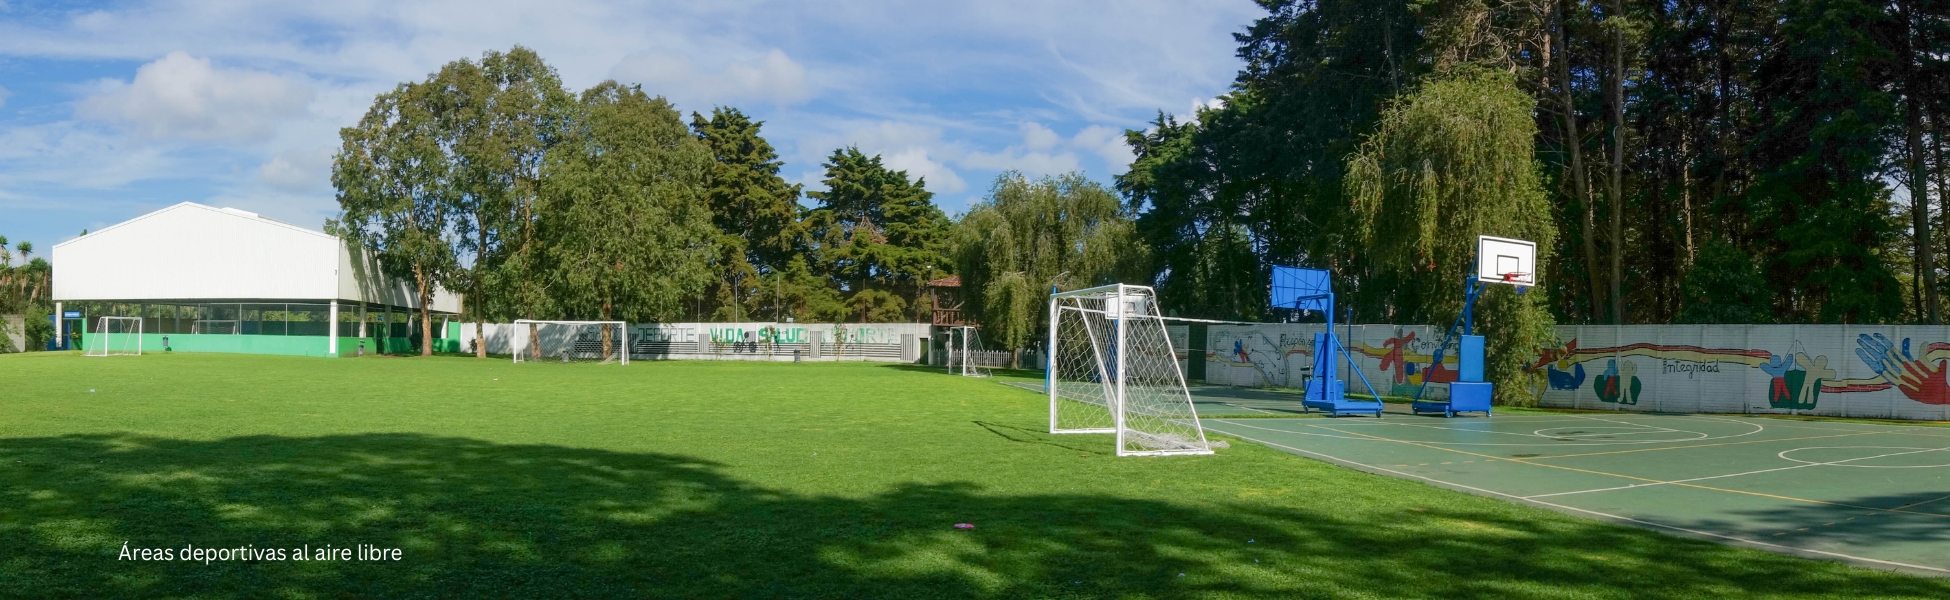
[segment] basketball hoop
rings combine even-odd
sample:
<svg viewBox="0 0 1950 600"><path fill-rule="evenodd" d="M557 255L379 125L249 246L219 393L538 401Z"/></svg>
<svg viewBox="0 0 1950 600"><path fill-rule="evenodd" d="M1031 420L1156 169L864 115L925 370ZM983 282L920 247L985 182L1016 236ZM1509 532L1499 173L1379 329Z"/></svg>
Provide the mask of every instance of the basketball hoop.
<svg viewBox="0 0 1950 600"><path fill-rule="evenodd" d="M1535 270L1536 264L1535 244L1529 241L1487 236L1479 236L1475 270L1478 281L1484 283L1499 283L1525 288L1537 285Z"/></svg>

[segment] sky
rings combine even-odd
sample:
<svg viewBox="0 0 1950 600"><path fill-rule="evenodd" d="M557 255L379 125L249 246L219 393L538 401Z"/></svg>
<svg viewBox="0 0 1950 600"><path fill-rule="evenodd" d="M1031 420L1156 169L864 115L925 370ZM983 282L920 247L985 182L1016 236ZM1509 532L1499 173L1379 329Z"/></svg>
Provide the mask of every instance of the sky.
<svg viewBox="0 0 1950 600"><path fill-rule="evenodd" d="M944 210L955 215L983 198L997 174L1013 169L1035 177L1077 171L1108 185L1132 160L1121 132L1145 127L1160 111L1182 116L1226 91L1240 66L1232 36L1263 13L1249 0L985 0L961 3L848 0L825 2L588 2L584 1L334 2L143 1L94 5L0 0L0 236L35 242L38 254L78 234L184 201L234 207L315 229L337 211L328 171L340 128L354 124L378 94L402 82L422 80L445 63L519 45L534 49L559 72L571 92L614 78L670 99L686 115L727 104L765 122L762 132L781 154L786 179L819 190L823 159L835 149L853 144L924 180Z"/></svg>

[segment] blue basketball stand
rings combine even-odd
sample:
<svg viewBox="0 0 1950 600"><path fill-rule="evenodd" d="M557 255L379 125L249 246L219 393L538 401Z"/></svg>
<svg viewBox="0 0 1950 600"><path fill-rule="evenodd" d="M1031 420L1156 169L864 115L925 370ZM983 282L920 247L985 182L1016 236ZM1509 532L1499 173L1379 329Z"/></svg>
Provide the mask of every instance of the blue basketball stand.
<svg viewBox="0 0 1950 600"><path fill-rule="evenodd" d="M1385 407L1381 398L1358 367L1351 369L1362 380L1374 401L1353 400L1346 397L1345 382L1337 377L1338 355L1352 365L1356 364L1333 329L1334 296L1331 290L1331 275L1327 270L1274 266L1271 300L1272 307L1300 310L1317 310L1326 315L1327 331L1315 335L1313 341L1313 365L1311 374L1304 383L1302 402L1304 413L1317 408L1337 417L1344 413L1371 413L1379 419Z"/></svg>
<svg viewBox="0 0 1950 600"><path fill-rule="evenodd" d="M1484 381L1484 336L1473 335L1473 304L1482 289L1477 277L1466 277L1466 291L1463 312L1445 335L1443 342L1434 351L1430 367L1424 370L1425 377L1410 408L1415 414L1441 412L1446 417L1453 417L1458 413L1479 411L1490 417L1494 383ZM1442 363L1443 353L1451 339L1455 339L1458 327L1463 331L1459 341L1458 380L1449 384L1450 393L1447 401L1422 399L1429 382L1427 378Z"/></svg>

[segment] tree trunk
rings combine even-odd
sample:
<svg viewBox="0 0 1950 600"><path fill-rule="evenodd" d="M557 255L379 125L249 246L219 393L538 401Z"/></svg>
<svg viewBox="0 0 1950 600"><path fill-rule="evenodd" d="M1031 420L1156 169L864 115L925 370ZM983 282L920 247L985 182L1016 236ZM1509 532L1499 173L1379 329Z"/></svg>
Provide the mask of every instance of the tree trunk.
<svg viewBox="0 0 1950 600"><path fill-rule="evenodd" d="M611 324L605 323L599 326L603 360L605 363L612 359L612 342L613 338L609 328ZM607 321L611 320L612 316L613 306L611 302L605 299L602 309L602 320Z"/></svg>
<svg viewBox="0 0 1950 600"><path fill-rule="evenodd" d="M1900 54L1904 76L1906 146L1909 156L1907 161L1915 251L1914 261L1921 276L1922 304L1918 307L1930 324L1940 324L1939 302L1928 207L1930 197L1922 138L1922 103L1919 97L1923 85L1915 68L1917 55L1913 8L1905 11L1905 42Z"/></svg>
<svg viewBox="0 0 1950 600"><path fill-rule="evenodd" d="M1566 40L1568 23L1564 18L1562 2L1557 2L1553 12L1556 23L1557 46L1564 49L1558 61L1563 117L1564 143L1569 155L1569 169L1575 197L1582 207L1582 250L1590 297L1591 318L1593 322L1602 322L1605 293L1601 281L1598 252L1595 242L1595 213L1586 171L1582 158L1582 140L1579 133L1569 65L1570 57Z"/></svg>
<svg viewBox="0 0 1950 600"><path fill-rule="evenodd" d="M430 284L423 268L417 266L414 271L415 275L421 325L422 341L422 357L432 356L433 338L431 329L430 306Z"/></svg>
<svg viewBox="0 0 1950 600"><path fill-rule="evenodd" d="M1610 87L1612 126L1611 176L1609 184L1611 200L1610 214L1611 272L1611 299L1613 324L1625 324L1622 307L1622 258L1624 243L1622 228L1623 199L1622 181L1624 140L1623 105L1623 80L1626 76L1624 62L1625 45L1622 29L1613 28L1613 70Z"/></svg>

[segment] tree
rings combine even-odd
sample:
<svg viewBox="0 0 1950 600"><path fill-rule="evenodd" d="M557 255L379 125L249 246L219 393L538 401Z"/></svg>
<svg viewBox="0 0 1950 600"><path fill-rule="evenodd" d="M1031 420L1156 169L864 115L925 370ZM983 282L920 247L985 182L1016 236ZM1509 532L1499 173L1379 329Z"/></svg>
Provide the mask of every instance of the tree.
<svg viewBox="0 0 1950 600"><path fill-rule="evenodd" d="M986 199L971 208L953 230L963 289L968 291L964 310L984 326L989 338L1010 349L1020 349L1047 330L1046 304L1051 287L1074 289L1119 282L1143 281L1150 263L1143 242L1138 239L1132 216L1111 191L1077 173L1031 180L1013 171L999 175Z"/></svg>
<svg viewBox="0 0 1950 600"><path fill-rule="evenodd" d="M709 120L694 112L690 127L716 158L705 196L720 234L721 257L717 317L735 320L760 312L762 303L776 306L782 302L781 271L802 247L798 203L801 186L786 183L778 174L782 164L772 146L758 133L763 123L754 121L735 108L717 107ZM765 291L771 291L773 297L765 300Z"/></svg>
<svg viewBox="0 0 1950 600"><path fill-rule="evenodd" d="M713 162L708 148L690 135L680 116L663 97L651 97L638 87L606 81L582 93L576 126L563 143L550 149L539 206L539 235L547 246L548 287L560 316L568 318L637 321L668 321L683 314L683 300L701 291L711 281L710 262L718 250L713 243L719 238L703 195Z"/></svg>
<svg viewBox="0 0 1950 600"><path fill-rule="evenodd" d="M419 308L423 356L431 356L433 345L430 305L437 283L450 279L458 263L451 239L453 210L459 192L453 167L443 148L439 118L443 100L438 86L430 83L402 83L390 92L380 94L356 126L340 129L342 145L334 159L332 179L341 208L340 215L327 223L327 231L343 236L358 249L373 251L386 275L412 280Z"/></svg>
<svg viewBox="0 0 1950 600"><path fill-rule="evenodd" d="M1701 249L1683 284L1684 308L1677 318L1677 322L1705 324L1766 323L1770 321L1769 308L1770 295L1765 276L1749 254L1721 240L1715 239L1708 241Z"/></svg>
<svg viewBox="0 0 1950 600"><path fill-rule="evenodd" d="M836 150L825 163L827 191L806 194L821 203L805 218L805 226L821 270L843 286L843 293L854 317L866 323L913 319L918 312L918 296L922 283L935 274L948 274L952 267L948 255L949 220L932 201L923 179L909 180L906 172L887 169L878 155L869 157L853 147Z"/></svg>
<svg viewBox="0 0 1950 600"><path fill-rule="evenodd" d="M543 278L531 268L540 249L534 235L543 164L548 149L559 143L569 123L574 99L563 89L558 75L533 51L518 45L506 53L489 51L478 61L459 60L448 64L430 82L442 96L439 134L453 170L457 194L453 213L453 253L467 260L441 283L465 294L464 311L476 322L476 339L485 339L482 322L492 318L535 317L540 304L534 285ZM476 357L485 358L486 344L476 344Z"/></svg>
<svg viewBox="0 0 1950 600"><path fill-rule="evenodd" d="M1472 271L1477 236L1494 235L1535 241L1540 264L1549 261L1557 233L1534 152L1534 100L1516 87L1513 75L1464 65L1431 80L1388 107L1376 131L1348 161L1348 189L1365 252L1379 269L1396 272L1416 304L1399 307L1404 319L1446 327L1460 312L1464 298L1463 277ZM1481 294L1477 313L1489 346L1486 373L1497 385L1497 396L1504 402L1526 402L1536 375L1525 370L1526 362L1554 339L1553 321L1540 294L1520 295L1507 286L1495 285Z"/></svg>

